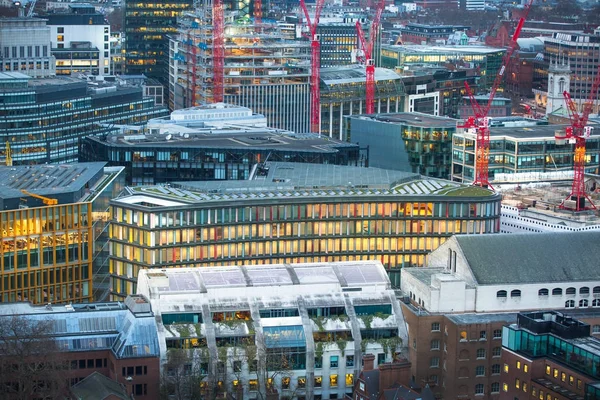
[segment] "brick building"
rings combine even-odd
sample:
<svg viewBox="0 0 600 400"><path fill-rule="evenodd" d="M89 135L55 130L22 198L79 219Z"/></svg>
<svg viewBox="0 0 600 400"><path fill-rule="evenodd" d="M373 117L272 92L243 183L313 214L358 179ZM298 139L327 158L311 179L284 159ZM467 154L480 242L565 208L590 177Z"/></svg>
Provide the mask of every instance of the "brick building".
<svg viewBox="0 0 600 400"><path fill-rule="evenodd" d="M55 358L63 364L60 376L69 378L70 385L75 385L93 373L97 372L125 386L128 393L138 399L157 399L159 394L160 371L159 366L159 347L155 317L147 300L142 296L137 295L126 298L124 302L59 305L34 306L29 303L0 304L0 326L8 327L15 318L21 318L31 324L50 322L52 328L43 332L43 337L58 348L61 354ZM17 337L24 332L8 334L3 327L0 341L27 341L28 337ZM14 362L14 356L3 353L0 357L0 368L7 362ZM2 399L10 398L10 392L2 390ZM11 359L5 359L8 355Z"/></svg>

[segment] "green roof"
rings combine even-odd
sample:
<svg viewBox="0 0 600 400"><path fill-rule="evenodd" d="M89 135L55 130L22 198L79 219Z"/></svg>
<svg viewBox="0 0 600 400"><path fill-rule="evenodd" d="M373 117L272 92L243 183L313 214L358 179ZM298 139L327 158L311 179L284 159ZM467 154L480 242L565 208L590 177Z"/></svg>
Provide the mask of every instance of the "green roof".
<svg viewBox="0 0 600 400"><path fill-rule="evenodd" d="M600 269L598 265L600 260L600 232L589 231L585 232L568 232L474 235L456 235L455 239L459 245L468 263L477 282L484 285L505 284L586 281L600 280Z"/></svg>

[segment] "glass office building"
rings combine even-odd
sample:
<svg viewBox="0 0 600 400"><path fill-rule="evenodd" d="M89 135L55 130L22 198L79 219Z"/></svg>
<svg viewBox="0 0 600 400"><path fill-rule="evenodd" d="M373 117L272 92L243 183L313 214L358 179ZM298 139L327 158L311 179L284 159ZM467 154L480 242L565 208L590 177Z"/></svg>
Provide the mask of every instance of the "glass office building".
<svg viewBox="0 0 600 400"><path fill-rule="evenodd" d="M554 137L555 131L564 132L566 125L535 125L524 127L499 127L490 129L490 142L489 171L490 179L494 178L495 174L538 173L573 170L574 144L557 144ZM458 129L453 137L452 146L452 180L466 182L471 182L474 178L475 150L476 135L467 132L463 129ZM585 172L598 173L600 166L600 136L592 135L586 141Z"/></svg>
<svg viewBox="0 0 600 400"><path fill-rule="evenodd" d="M86 136L108 133L114 124L141 124L151 118L168 115L167 108L155 107L153 99L143 97L141 88L129 86L121 86L114 83L101 83L88 87L88 83L84 80L66 77L32 79L18 72L0 73L0 115L0 129L5 135L0 144L0 159L5 155L5 143L9 139L14 165L78 162L79 140Z"/></svg>
<svg viewBox="0 0 600 400"><path fill-rule="evenodd" d="M103 276L107 275L108 267L106 263L108 218L107 213L108 198L116 195L122 184L120 176L123 168L104 169L104 163L82 163L82 164L5 167L0 167L0 203L2 207L0 214L0 227L2 234L0 277L0 302L30 301L35 304L90 302L93 298L93 278L104 269Z"/></svg>
<svg viewBox="0 0 600 400"><path fill-rule="evenodd" d="M467 233L477 234L499 232L500 196L486 189L469 187L450 182L404 172L378 169L327 165L268 162L256 168L248 181L185 182L176 187L154 186L129 188L127 194L111 201L112 221L110 230L112 294L115 299L135 292L138 271L145 268L197 267L340 261L380 260L387 270L394 286L398 286L401 266L424 266L425 256L454 234Z"/></svg>

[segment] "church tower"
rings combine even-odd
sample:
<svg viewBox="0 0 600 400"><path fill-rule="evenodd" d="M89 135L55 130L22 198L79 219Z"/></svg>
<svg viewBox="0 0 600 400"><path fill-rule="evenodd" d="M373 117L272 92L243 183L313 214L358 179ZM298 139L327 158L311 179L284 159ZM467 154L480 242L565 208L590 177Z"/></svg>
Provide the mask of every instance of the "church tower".
<svg viewBox="0 0 600 400"><path fill-rule="evenodd" d="M548 89L547 96L546 115L550 114L561 107L565 108L565 103L563 95L563 91L570 91L570 79L571 73L570 66L563 61L559 62L551 62L548 74Z"/></svg>

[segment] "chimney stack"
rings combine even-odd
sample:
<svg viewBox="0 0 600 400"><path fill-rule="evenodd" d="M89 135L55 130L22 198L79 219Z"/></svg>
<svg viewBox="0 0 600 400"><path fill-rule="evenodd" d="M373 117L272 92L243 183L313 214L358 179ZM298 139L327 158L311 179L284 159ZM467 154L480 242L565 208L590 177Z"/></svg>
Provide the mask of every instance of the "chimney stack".
<svg viewBox="0 0 600 400"><path fill-rule="evenodd" d="M364 354L363 357L363 371L370 371L374 369L375 357L373 354Z"/></svg>

